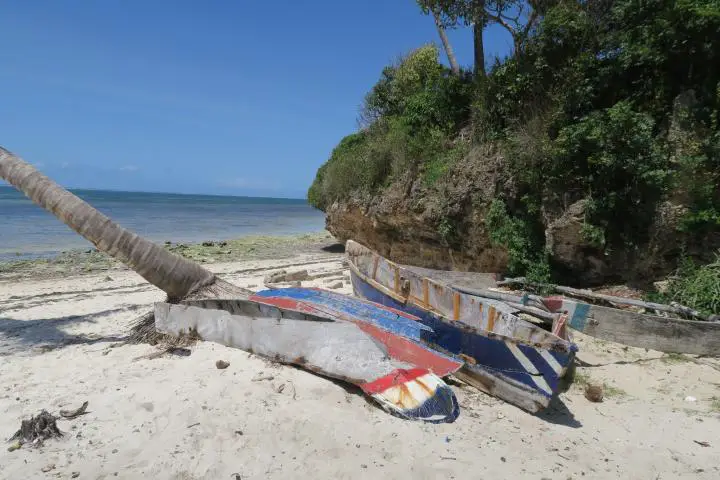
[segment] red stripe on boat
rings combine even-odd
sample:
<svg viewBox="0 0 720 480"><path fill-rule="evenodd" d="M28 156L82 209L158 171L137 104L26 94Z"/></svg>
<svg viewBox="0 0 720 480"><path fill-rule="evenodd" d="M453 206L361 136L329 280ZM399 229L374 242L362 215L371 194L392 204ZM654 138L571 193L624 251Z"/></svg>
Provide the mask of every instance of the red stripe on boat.
<svg viewBox="0 0 720 480"><path fill-rule="evenodd" d="M561 296L551 296L543 298L542 302L547 308L553 312L559 312L562 308L564 298Z"/></svg>
<svg viewBox="0 0 720 480"><path fill-rule="evenodd" d="M317 309L310 304L304 301L285 297L268 297L252 295L249 300L264 304L308 314L321 315L327 315L327 313Z"/></svg>
<svg viewBox="0 0 720 480"><path fill-rule="evenodd" d="M413 380L421 376L428 374L428 370L419 368L406 370L404 369L397 369L385 376L371 382L366 383L360 386L365 393L370 394L380 393L393 387Z"/></svg>
<svg viewBox="0 0 720 480"><path fill-rule="evenodd" d="M404 362L409 363L430 371L441 377L451 374L458 370L464 363L454 360L445 356L437 354L432 350L406 338L379 328L368 323L360 322L356 322L359 328L385 345L390 357Z"/></svg>

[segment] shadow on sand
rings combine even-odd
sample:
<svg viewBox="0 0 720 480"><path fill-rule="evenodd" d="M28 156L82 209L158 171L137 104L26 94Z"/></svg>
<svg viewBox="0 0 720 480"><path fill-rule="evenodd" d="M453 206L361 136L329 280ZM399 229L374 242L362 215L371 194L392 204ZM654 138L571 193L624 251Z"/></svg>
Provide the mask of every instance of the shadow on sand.
<svg viewBox="0 0 720 480"><path fill-rule="evenodd" d="M555 396L547 407L533 416L549 423L566 426L572 428L582 428L582 423L577 420L565 404L559 397Z"/></svg>
<svg viewBox="0 0 720 480"><path fill-rule="evenodd" d="M345 253L345 245L341 243L335 243L333 244L322 247L321 246L321 251L322 250L329 253L334 253L341 254Z"/></svg>
<svg viewBox="0 0 720 480"><path fill-rule="evenodd" d="M63 328L82 323L95 323L95 319L119 312L129 310L125 308L118 308L96 312L91 314L29 320L22 320L0 317L0 356L23 352L32 353L28 350L33 350L37 353L62 348L69 345L124 341L128 337L122 336L100 336L68 333Z"/></svg>

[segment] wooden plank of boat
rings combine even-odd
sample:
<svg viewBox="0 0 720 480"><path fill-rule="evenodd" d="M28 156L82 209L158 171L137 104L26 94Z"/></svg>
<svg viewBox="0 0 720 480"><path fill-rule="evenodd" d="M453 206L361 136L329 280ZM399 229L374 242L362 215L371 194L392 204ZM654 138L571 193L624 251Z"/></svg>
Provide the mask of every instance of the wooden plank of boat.
<svg viewBox="0 0 720 480"><path fill-rule="evenodd" d="M545 399L538 408L543 407L558 390L562 379L572 361L578 347L570 342L514 315L515 309L502 302L485 299L460 293L443 284L394 263L353 241L348 241L346 245L352 282L356 295L415 315L434 331L432 344L473 361L466 363L467 368L484 369L498 385L519 385ZM515 404L518 398L505 397L502 389L490 393Z"/></svg>
<svg viewBox="0 0 720 480"><path fill-rule="evenodd" d="M650 349L668 353L680 353L702 355L717 355L720 350L720 323L662 317L579 302L562 297L547 297L544 303L556 311L568 312L568 327L594 337L631 346Z"/></svg>
<svg viewBox="0 0 720 480"><path fill-rule="evenodd" d="M387 410L401 417L436 423L454 421L459 414L459 408L453 392L438 376L428 370L389 356L373 337L353 323L280 308L246 300L198 300L178 305L161 302L155 305L155 320L158 331L175 335L194 332L203 340L212 341L260 355L281 363L293 364L320 374L355 384Z"/></svg>
<svg viewBox="0 0 720 480"><path fill-rule="evenodd" d="M542 302L549 311L561 313L565 316L567 326L575 330L596 338L635 347L651 349L667 353L680 353L702 355L716 355L720 350L720 323L655 316L626 310L590 304L560 296L541 297L531 296ZM470 289L463 287L456 287L461 291L469 294L492 297L499 293L509 300L524 302L524 297L503 292Z"/></svg>
<svg viewBox="0 0 720 480"><path fill-rule="evenodd" d="M346 252L351 273L361 277L375 289L379 290L382 294L395 300L400 310L408 311L407 305L415 306L453 322L460 321L483 332L492 333L505 337L519 343L536 347L540 345L547 350L565 352L578 349L570 342L568 337L560 337L532 323L523 320L515 315L517 309L502 301L479 298L474 295L466 295L439 281L415 273L415 269L408 269L401 265L396 264L352 240L346 242Z"/></svg>
<svg viewBox="0 0 720 480"><path fill-rule="evenodd" d="M311 312L317 312L370 325L376 330L392 332L391 342L384 342L394 357L406 360L428 369L441 376L437 368L438 358L429 361L414 353L403 357L403 350L407 351L408 339L401 343L400 338L409 339L414 350L418 349L417 343L424 344L432 349L432 357L444 357L438 352L444 350L433 341L434 331L422 323L418 317L396 309L385 307L373 302L321 289L305 288L286 288L262 291L250 298L253 300L267 302L277 306ZM525 410L535 413L548 406L549 397L519 381L502 371L493 371L469 357L463 356L464 364L461 370L453 372L455 377L489 394L505 400ZM465 351L474 351L472 339L474 333L464 334L471 338ZM376 338L382 339L382 335L375 335Z"/></svg>

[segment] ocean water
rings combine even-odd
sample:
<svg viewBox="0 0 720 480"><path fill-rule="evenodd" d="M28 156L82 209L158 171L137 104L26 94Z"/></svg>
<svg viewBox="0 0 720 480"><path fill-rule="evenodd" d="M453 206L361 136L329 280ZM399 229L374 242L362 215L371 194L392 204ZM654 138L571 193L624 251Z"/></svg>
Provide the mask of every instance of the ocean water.
<svg viewBox="0 0 720 480"><path fill-rule="evenodd" d="M198 242L206 240L225 240L248 235L287 235L322 231L324 227L324 215L303 200L245 197L128 192L93 190L71 190L77 195L124 227L156 242ZM91 248L92 244L74 232L48 212L36 205L12 187L0 186L0 260L47 256L73 249Z"/></svg>

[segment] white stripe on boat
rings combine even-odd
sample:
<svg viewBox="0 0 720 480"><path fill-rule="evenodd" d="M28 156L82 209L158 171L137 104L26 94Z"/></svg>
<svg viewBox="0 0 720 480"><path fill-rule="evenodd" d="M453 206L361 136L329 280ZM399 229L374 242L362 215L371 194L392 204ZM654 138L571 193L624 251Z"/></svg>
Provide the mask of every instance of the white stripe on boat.
<svg viewBox="0 0 720 480"><path fill-rule="evenodd" d="M544 349L538 349L538 351L541 355L547 362L556 374L560 375L564 369L562 367L551 353Z"/></svg>
<svg viewBox="0 0 720 480"><path fill-rule="evenodd" d="M508 341L504 342L511 352L524 368L530 375L530 377L537 386L548 394L552 394L552 390L535 366L525 354L519 349L517 345Z"/></svg>

